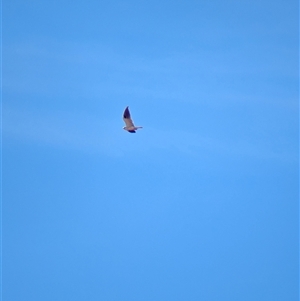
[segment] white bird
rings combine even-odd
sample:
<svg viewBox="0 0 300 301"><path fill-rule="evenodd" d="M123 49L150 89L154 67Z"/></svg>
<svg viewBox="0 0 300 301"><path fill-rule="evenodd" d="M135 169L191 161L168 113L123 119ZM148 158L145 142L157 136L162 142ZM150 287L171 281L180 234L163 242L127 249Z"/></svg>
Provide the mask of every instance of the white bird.
<svg viewBox="0 0 300 301"><path fill-rule="evenodd" d="M131 133L136 133L136 130L142 128L141 126L135 126L131 118L130 112L129 111L128 106L127 106L124 111L123 115L123 119L126 125L123 129Z"/></svg>

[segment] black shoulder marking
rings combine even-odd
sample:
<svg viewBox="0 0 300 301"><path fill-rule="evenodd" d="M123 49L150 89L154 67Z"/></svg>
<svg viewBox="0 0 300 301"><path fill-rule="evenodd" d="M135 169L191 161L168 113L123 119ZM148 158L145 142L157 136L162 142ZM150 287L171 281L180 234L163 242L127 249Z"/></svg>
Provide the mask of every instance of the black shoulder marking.
<svg viewBox="0 0 300 301"><path fill-rule="evenodd" d="M132 130L128 130L128 132L132 133L136 133L136 131Z"/></svg>
<svg viewBox="0 0 300 301"><path fill-rule="evenodd" d="M127 106L124 112L123 117L124 118L126 119L127 117L129 120L130 116L130 113L128 107L129 106Z"/></svg>

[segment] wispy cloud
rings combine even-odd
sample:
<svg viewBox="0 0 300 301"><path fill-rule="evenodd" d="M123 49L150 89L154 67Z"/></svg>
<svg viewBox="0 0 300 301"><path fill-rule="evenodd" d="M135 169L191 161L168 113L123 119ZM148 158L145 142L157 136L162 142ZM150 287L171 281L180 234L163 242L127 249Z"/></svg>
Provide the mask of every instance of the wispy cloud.
<svg viewBox="0 0 300 301"><path fill-rule="evenodd" d="M293 161L297 159L296 151L286 150L275 150L263 143L254 143L250 140L232 140L216 136L212 137L202 134L185 130L165 129L156 128L150 125L144 125L144 129L134 135L128 134L121 129L123 125L120 118L110 119L101 119L97 116L92 114L77 113L72 114L68 113L54 113L28 112L12 110L4 110L3 133L5 139L14 139L34 146L41 145L56 149L70 150L92 155L99 154L111 156L121 156L134 153L160 151L175 152L184 156L201 157L217 156L232 157L249 158L266 160Z"/></svg>
<svg viewBox="0 0 300 301"><path fill-rule="evenodd" d="M243 48L239 49L202 49L197 53L191 51L183 53L177 52L164 54L160 56L149 57L127 52L121 52L99 44L81 44L44 40L38 42L31 42L15 45L6 45L5 51L3 88L26 93L34 93L56 96L73 96L91 99L102 97L116 97L125 96L156 101L177 101L191 103L210 103L214 105L222 105L232 102L242 103L247 102L266 102L272 105L280 104L286 106L290 104L295 105L297 99L292 95L283 95L280 85L273 85L281 79L287 79L292 82L297 82L297 75L289 65L278 62L275 65L272 59L264 59L261 48L254 50L254 53L247 52L248 58L240 54L247 51ZM239 56L235 55L235 51L239 51Z"/></svg>
<svg viewBox="0 0 300 301"><path fill-rule="evenodd" d="M280 159L296 158L292 148L285 150L282 146L278 147L276 132L271 129L274 125L280 127L283 119L295 114L298 104L298 94L292 89L278 85L278 76L274 82L273 71L287 79L288 86L296 77L289 68L281 64L274 67L271 61L261 62L258 50L250 61L240 55L238 61L230 51L200 49L200 53L187 52L165 53L159 56L140 56L136 53L121 52L98 44L79 44L46 40L31 42L6 46L4 50L3 83L4 95L10 95L17 105L5 106L3 128L4 135L29 142L38 143L51 147L71 149L88 153L102 153L120 155L130 151L144 151L163 150L174 151L187 155L199 156L212 153L228 156L239 156ZM120 130L122 126L121 114L111 118L114 114L99 116L98 112L93 113L88 108L83 112L79 109L93 102L97 104L98 108L104 104L106 110L117 103L119 108L134 103L150 107L149 103L153 104L152 115L158 106L162 106L163 111L173 115L155 126L156 120L147 116L142 124L145 128L142 133L133 137ZM263 141L243 133L237 137L233 130L241 125L244 132L249 133L248 128L257 127L252 131L259 132L263 126L272 136L270 141ZM221 116L227 123L227 129L232 132L225 137L218 129L224 125L213 112L224 110L228 110ZM198 131L199 125L197 119L212 119L204 131ZM247 121L242 120L240 113L252 107ZM204 116L203 106L212 108L209 117ZM168 124L171 121L184 123L176 128ZM188 127L183 116L193 120ZM273 119L271 107L278 116ZM34 111L29 109L35 106L34 100L38 105ZM291 131L292 122L285 126ZM177 108L173 109L174 102L180 104ZM233 122L227 122L231 117L235 117ZM74 113L70 113L70 108L75 108ZM265 117L268 112L270 123ZM287 109L281 115L282 108ZM282 136L286 133L277 131ZM193 112L196 107L199 113ZM30 107L25 105L30 101Z"/></svg>

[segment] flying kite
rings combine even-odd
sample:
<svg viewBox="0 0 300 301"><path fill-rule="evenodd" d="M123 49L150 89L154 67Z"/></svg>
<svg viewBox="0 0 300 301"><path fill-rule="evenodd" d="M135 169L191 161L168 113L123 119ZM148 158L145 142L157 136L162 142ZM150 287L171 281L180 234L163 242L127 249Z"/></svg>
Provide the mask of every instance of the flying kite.
<svg viewBox="0 0 300 301"><path fill-rule="evenodd" d="M130 112L127 105L124 111L123 115L123 119L126 125L123 129L131 133L136 133L136 130L142 128L141 126L135 126L131 118Z"/></svg>

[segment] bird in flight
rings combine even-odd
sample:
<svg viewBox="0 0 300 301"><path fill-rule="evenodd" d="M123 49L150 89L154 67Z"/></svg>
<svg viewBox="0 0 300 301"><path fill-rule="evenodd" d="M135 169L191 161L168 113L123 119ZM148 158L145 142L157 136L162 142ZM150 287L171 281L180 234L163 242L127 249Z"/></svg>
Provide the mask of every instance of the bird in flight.
<svg viewBox="0 0 300 301"><path fill-rule="evenodd" d="M130 112L127 105L124 111L123 115L123 119L125 123L126 126L122 128L125 130L131 133L136 133L136 130L142 128L141 126L135 126L131 118Z"/></svg>

